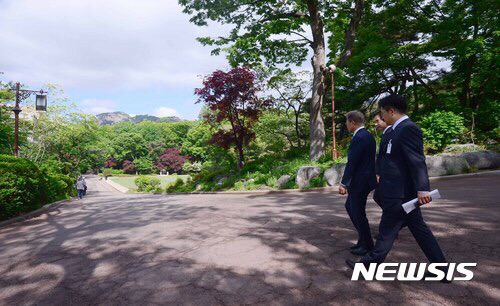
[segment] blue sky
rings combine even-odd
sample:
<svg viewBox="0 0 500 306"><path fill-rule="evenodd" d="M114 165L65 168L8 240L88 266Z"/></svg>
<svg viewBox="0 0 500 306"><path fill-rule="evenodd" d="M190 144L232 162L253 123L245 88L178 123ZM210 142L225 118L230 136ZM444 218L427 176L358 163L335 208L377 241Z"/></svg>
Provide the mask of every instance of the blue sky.
<svg viewBox="0 0 500 306"><path fill-rule="evenodd" d="M205 27L197 27L189 22L189 15L183 14L176 0L4 0L0 0L0 68L2 81L18 81L34 89L48 83L60 85L71 102L77 103L82 110L91 114L109 111L123 111L130 114L146 114L163 116L176 115L186 119L196 119L201 105L195 103L194 88L201 86L202 77L217 69L229 69L225 56L210 56L211 47L204 47L196 41L196 37L224 35L228 29L216 24Z"/></svg>

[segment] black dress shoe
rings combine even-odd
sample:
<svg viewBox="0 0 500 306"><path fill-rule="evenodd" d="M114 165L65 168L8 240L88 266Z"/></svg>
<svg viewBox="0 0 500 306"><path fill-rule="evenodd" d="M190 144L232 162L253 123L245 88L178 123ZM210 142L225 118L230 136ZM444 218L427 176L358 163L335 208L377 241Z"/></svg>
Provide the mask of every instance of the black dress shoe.
<svg viewBox="0 0 500 306"><path fill-rule="evenodd" d="M426 271L424 275L424 281L425 279L425 278L430 277L435 278L436 276L437 275L428 271ZM442 283L449 283L453 282L451 280L447 280L446 277L439 281Z"/></svg>
<svg viewBox="0 0 500 306"><path fill-rule="evenodd" d="M356 249L362 246L361 245L359 242L349 248L352 249L350 250Z"/></svg>
<svg viewBox="0 0 500 306"><path fill-rule="evenodd" d="M355 255L362 256L366 255L369 251L363 247L362 246L356 249L351 250L351 254Z"/></svg>
<svg viewBox="0 0 500 306"><path fill-rule="evenodd" d="M354 270L355 262L351 260L347 259L345 260L347 261L345 261L347 265L350 269Z"/></svg>

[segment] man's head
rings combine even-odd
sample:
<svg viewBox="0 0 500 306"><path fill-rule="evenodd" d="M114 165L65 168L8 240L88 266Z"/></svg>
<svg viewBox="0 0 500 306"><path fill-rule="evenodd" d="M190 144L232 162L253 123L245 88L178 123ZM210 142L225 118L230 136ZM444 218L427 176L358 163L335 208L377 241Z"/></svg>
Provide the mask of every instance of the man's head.
<svg viewBox="0 0 500 306"><path fill-rule="evenodd" d="M402 96L394 94L385 97L379 101L380 112L385 122L390 125L394 124L397 120L406 114L407 109L407 105L405 100Z"/></svg>
<svg viewBox="0 0 500 306"><path fill-rule="evenodd" d="M346 114L346 124L349 132L351 133L355 132L358 128L364 125L364 114L359 111L351 111Z"/></svg>
<svg viewBox="0 0 500 306"><path fill-rule="evenodd" d="M387 128L388 124L384 121L380 112L377 112L374 117L373 121L375 125L375 128L380 131L384 131Z"/></svg>

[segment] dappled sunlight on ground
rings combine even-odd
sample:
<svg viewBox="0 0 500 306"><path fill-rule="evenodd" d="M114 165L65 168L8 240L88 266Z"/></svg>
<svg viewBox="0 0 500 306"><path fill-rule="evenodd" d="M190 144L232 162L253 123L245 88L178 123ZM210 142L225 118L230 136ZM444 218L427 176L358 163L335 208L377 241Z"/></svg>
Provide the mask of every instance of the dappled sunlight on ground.
<svg viewBox="0 0 500 306"><path fill-rule="evenodd" d="M329 192L318 192L235 195L129 195L117 193L90 178L88 196L80 201L73 201L45 215L0 229L0 304L126 304L173 303L210 305L215 304L375 304L425 304L444 305L475 304L480 305L499 304L500 266L498 260L500 233L498 222L500 216L498 183L499 176L435 182L432 187L440 189L443 199L422 210L426 220L436 236L448 260L452 262L478 262L473 281L448 284L424 282L350 282L351 273L343 263L346 258L356 259L348 251L356 236L344 208L345 198ZM427 262L408 230L403 228L387 262ZM375 236L381 211L371 200L367 206L369 221Z"/></svg>

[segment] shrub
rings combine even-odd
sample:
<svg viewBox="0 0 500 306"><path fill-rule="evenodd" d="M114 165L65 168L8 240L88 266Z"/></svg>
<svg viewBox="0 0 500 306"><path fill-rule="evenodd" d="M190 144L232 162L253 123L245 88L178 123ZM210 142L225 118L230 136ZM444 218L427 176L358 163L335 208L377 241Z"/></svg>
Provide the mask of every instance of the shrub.
<svg viewBox="0 0 500 306"><path fill-rule="evenodd" d="M278 187L278 181L277 183L278 179L275 177L269 177L266 182L266 185L272 187Z"/></svg>
<svg viewBox="0 0 500 306"><path fill-rule="evenodd" d="M46 183L44 176L34 163L26 159L13 157L6 155L0 155L0 219L5 219L19 215L36 209L47 203L47 195L45 187Z"/></svg>
<svg viewBox="0 0 500 306"><path fill-rule="evenodd" d="M76 196L76 190L74 186L76 181L68 176L66 175L54 173L44 173L46 183L45 187L47 195L47 203L53 202L64 199L66 199L71 196Z"/></svg>
<svg viewBox="0 0 500 306"><path fill-rule="evenodd" d="M124 174L124 170L112 169L112 175L116 176L118 175L122 175Z"/></svg>
<svg viewBox="0 0 500 306"><path fill-rule="evenodd" d="M245 190L245 186L243 181L239 181L235 183L233 189L238 190Z"/></svg>
<svg viewBox="0 0 500 306"><path fill-rule="evenodd" d="M424 139L426 143L425 147L431 151L438 152L442 151L445 147L453 142L465 129L463 116L462 117L451 112L444 112L438 111L433 113L432 113L422 119L421 124Z"/></svg>
<svg viewBox="0 0 500 306"><path fill-rule="evenodd" d="M105 168L103 171L103 176L112 176L113 172L114 171L110 168Z"/></svg>
<svg viewBox="0 0 500 306"><path fill-rule="evenodd" d="M311 188L320 187L324 187L324 182L322 178L320 177L316 177L309 180L310 184L309 184Z"/></svg>
<svg viewBox="0 0 500 306"><path fill-rule="evenodd" d="M190 161L186 161L183 166L182 169L185 173L197 173L201 171L202 166L201 162L197 162L191 163Z"/></svg>
<svg viewBox="0 0 500 306"><path fill-rule="evenodd" d="M283 189L298 189L298 185L296 183L294 178L291 178L283 187Z"/></svg>
<svg viewBox="0 0 500 306"><path fill-rule="evenodd" d="M156 191L160 187L161 183L160 179L156 178L157 177L143 176L138 176L140 177L136 178L134 182L137 187L138 192L147 192Z"/></svg>
<svg viewBox="0 0 500 306"><path fill-rule="evenodd" d="M168 193L179 192L178 189L179 189L184 185L184 181L181 178L177 178L174 182L169 184L166 189L167 194Z"/></svg>

